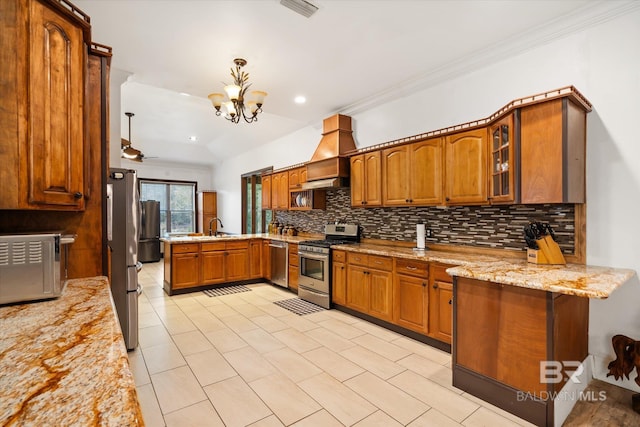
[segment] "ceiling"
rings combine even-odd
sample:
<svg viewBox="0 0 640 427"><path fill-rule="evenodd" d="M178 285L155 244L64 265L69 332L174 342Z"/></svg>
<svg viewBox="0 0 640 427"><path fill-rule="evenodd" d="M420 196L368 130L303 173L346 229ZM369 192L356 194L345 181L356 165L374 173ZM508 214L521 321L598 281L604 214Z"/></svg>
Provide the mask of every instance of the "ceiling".
<svg viewBox="0 0 640 427"><path fill-rule="evenodd" d="M279 0L71 0L91 17L93 41L113 47L112 68L131 73L122 88L121 111L122 136L128 138L128 119L123 113L129 111L135 114L131 121L131 144L156 161L202 164L214 164L307 126L317 126L320 133L322 119L336 113L353 114L373 105L437 83L495 59L501 54L511 54L547 41L597 19L620 2L584 0L499 0L309 0L319 8L309 19L281 5ZM206 95L221 91L224 82L230 82L230 68L237 57L245 58L252 88L268 91L259 122L233 124L216 115ZM293 102L296 95L304 95L308 101L302 106ZM189 136L197 136L197 142L190 142Z"/></svg>

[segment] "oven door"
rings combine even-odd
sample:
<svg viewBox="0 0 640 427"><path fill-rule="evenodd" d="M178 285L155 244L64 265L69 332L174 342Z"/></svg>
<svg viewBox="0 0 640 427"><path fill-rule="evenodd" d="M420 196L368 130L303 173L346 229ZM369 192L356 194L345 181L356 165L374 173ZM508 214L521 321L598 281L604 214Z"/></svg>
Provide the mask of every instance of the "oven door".
<svg viewBox="0 0 640 427"><path fill-rule="evenodd" d="M328 254L319 254L300 251L299 254L299 286L300 286L324 293L329 293L329 280L330 276L329 263L330 258Z"/></svg>

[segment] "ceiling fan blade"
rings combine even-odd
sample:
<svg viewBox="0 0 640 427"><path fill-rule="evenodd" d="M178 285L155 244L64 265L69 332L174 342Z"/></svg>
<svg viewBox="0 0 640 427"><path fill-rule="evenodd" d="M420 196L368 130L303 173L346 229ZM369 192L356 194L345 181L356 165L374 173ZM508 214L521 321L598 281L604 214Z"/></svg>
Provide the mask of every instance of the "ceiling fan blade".
<svg viewBox="0 0 640 427"><path fill-rule="evenodd" d="M121 146L123 147L127 147L131 145L130 141L126 140L128 139L121 138Z"/></svg>

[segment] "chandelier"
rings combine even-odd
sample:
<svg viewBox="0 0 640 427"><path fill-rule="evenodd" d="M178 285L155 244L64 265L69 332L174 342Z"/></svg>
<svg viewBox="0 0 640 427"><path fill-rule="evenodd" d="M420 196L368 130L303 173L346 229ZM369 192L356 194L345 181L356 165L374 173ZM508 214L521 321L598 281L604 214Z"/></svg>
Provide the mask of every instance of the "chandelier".
<svg viewBox="0 0 640 427"><path fill-rule="evenodd" d="M121 157L127 159L134 161L141 162L144 155L140 150L134 148L131 144L131 118L135 114L130 112L125 112L125 115L128 116L129 122L129 140L121 138Z"/></svg>
<svg viewBox="0 0 640 427"><path fill-rule="evenodd" d="M247 101L246 94L251 84L247 83L250 75L240 69L247 64L247 60L240 58L234 59L235 69L231 68L231 75L233 79L233 84L223 86L228 100L223 102L225 95L221 93L213 93L208 96L216 110L216 116L222 115L221 107L224 105L225 110L224 117L234 123L239 123L241 118L248 123L256 122L258 114L262 112L262 108L264 97L268 94L263 91L251 91L252 98Z"/></svg>

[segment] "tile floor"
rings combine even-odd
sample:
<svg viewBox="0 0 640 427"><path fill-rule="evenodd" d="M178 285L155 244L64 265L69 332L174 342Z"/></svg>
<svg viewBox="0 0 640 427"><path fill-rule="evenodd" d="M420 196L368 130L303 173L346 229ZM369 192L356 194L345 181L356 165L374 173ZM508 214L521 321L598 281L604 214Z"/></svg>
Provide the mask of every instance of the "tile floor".
<svg viewBox="0 0 640 427"><path fill-rule="evenodd" d="M150 427L163 426L359 426L527 426L531 424L461 391L451 386L450 355L426 345L336 310L298 316L276 305L272 301L294 297L289 291L267 284L250 285L251 291L218 297L208 297L201 292L169 297L162 290L163 267L161 263L145 263L139 277L144 290L139 303L140 345L129 356L146 425Z"/></svg>

